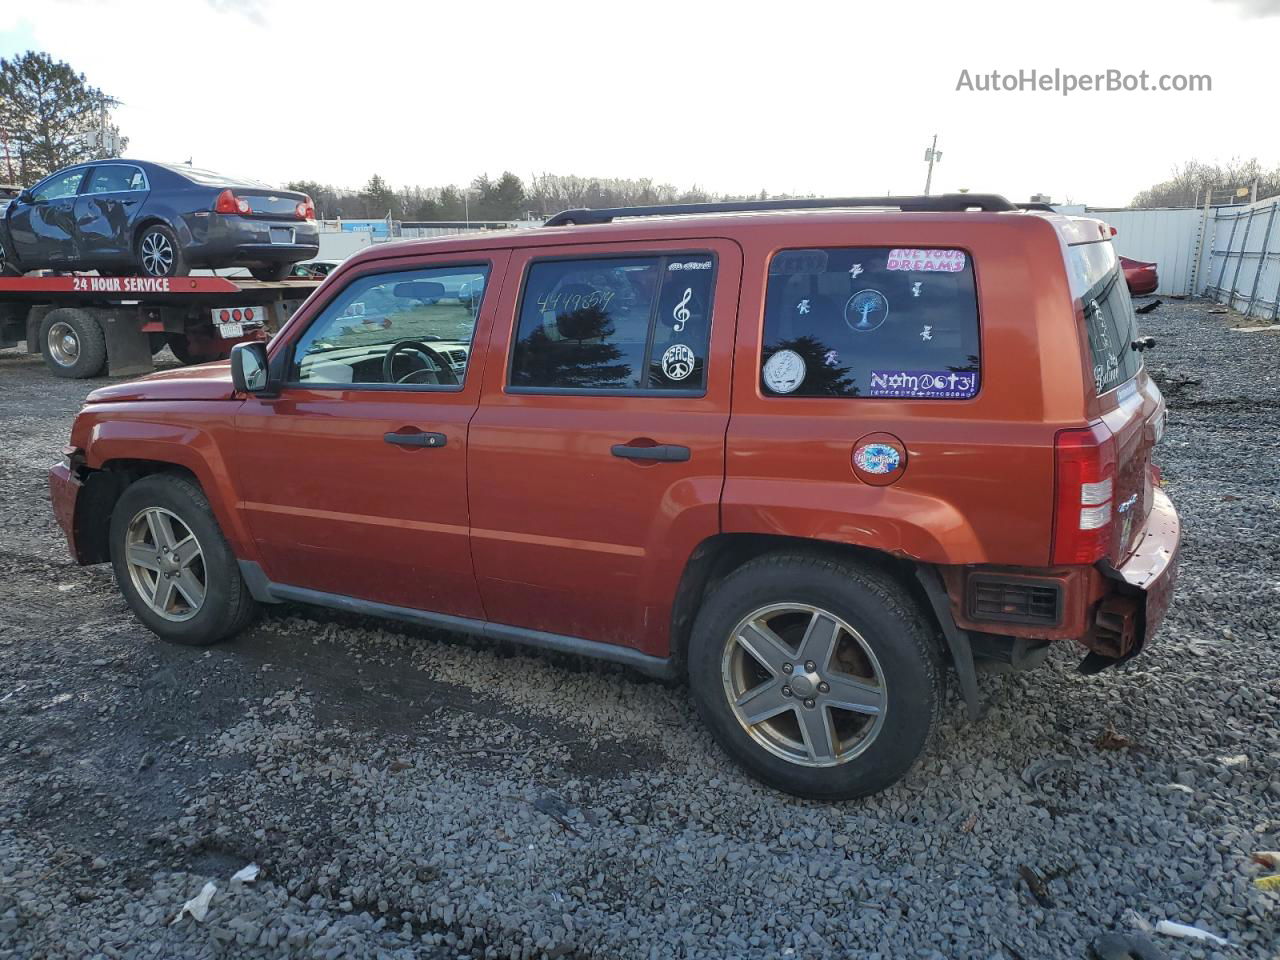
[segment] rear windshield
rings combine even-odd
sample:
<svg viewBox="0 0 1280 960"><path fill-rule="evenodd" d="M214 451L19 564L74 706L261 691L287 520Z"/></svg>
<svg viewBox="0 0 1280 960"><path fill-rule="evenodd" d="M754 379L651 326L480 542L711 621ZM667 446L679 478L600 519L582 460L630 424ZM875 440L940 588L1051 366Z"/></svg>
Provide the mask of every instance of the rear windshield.
<svg viewBox="0 0 1280 960"><path fill-rule="evenodd" d="M938 400L970 399L979 391L979 329L973 265L968 254L962 250L849 247L785 250L776 254L769 265L760 387L765 396L874 397Z"/></svg>
<svg viewBox="0 0 1280 960"><path fill-rule="evenodd" d="M159 164L169 170L199 185L206 186L215 186L238 185L259 188L269 188L268 184L242 177L224 175L210 170L179 164L174 165L166 164Z"/></svg>
<svg viewBox="0 0 1280 960"><path fill-rule="evenodd" d="M1072 294L1080 298L1092 359L1094 384L1099 397L1133 378L1143 366L1142 354L1130 346L1137 336L1136 320L1127 286L1112 243L1108 240L1071 246L1069 256L1072 272Z"/></svg>

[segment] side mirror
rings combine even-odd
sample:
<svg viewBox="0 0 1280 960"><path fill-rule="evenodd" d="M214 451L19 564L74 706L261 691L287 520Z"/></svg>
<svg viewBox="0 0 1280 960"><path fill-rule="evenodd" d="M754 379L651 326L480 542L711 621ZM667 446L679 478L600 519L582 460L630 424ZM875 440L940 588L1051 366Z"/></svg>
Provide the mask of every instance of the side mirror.
<svg viewBox="0 0 1280 960"><path fill-rule="evenodd" d="M18 195L17 200L27 205L34 203L34 197L30 190L24 188Z"/></svg>
<svg viewBox="0 0 1280 960"><path fill-rule="evenodd" d="M233 347L230 358L233 383L235 390L242 393L266 394L272 392L266 346L265 342L258 341L237 344Z"/></svg>

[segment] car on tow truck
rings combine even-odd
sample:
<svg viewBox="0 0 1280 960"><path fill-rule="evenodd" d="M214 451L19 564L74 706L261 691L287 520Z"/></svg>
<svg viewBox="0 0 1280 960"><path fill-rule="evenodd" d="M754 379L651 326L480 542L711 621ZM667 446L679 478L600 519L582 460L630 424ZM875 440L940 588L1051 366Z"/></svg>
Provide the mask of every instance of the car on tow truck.
<svg viewBox="0 0 1280 960"><path fill-rule="evenodd" d="M938 725L952 673L971 712L979 708L978 666L1022 669L1042 661L1052 644L1079 644L1088 674L1130 659L1152 640L1172 600L1181 528L1152 457L1166 426L1166 406L1143 361L1154 340L1141 336L1108 227L1096 220L1020 209L997 195L768 201L564 212L539 230L382 244L347 259L270 342L241 343L225 361L101 388L90 395L49 478L54 512L79 563L111 563L124 599L145 626L172 643L209 644L242 631L259 605L295 601L600 658L689 684L698 712L724 750L761 781L801 796L836 800L879 791L906 774Z"/></svg>
<svg viewBox="0 0 1280 960"><path fill-rule="evenodd" d="M24 273L38 270L97 271L106 275L185 276L194 268L247 267L255 280L280 281L289 275L295 262L313 259L320 249L314 207L310 197L242 178L230 177L190 166L111 158L79 164L57 171L11 200L0 216L0 273Z"/></svg>

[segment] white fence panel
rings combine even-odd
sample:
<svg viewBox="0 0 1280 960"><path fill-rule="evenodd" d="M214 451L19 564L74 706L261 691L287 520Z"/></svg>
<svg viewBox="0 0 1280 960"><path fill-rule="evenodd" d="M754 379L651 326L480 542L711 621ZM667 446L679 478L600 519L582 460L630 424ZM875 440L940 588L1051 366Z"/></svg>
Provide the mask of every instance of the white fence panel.
<svg viewBox="0 0 1280 960"><path fill-rule="evenodd" d="M1193 281L1204 211L1192 208L1170 208L1145 210L1089 210L1084 216L1098 218L1117 229L1113 242L1118 254L1134 259L1157 263L1159 283L1156 293L1168 295L1189 295L1193 293Z"/></svg>
<svg viewBox="0 0 1280 960"><path fill-rule="evenodd" d="M373 241L372 233L365 231L358 231L338 232L320 232L319 237L319 251L316 259L329 260L343 260L350 256L371 245Z"/></svg>
<svg viewBox="0 0 1280 960"><path fill-rule="evenodd" d="M1210 240L1207 244L1201 286L1205 294L1245 314L1275 322L1280 312L1280 198L1270 198L1247 206L1215 208L1211 213Z"/></svg>

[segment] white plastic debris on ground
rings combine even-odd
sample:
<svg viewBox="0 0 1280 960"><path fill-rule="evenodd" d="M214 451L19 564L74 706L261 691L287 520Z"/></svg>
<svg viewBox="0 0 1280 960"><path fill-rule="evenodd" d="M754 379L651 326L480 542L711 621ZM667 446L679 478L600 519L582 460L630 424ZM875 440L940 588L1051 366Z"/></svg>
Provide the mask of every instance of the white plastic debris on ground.
<svg viewBox="0 0 1280 960"><path fill-rule="evenodd" d="M1160 920L1155 927L1156 933L1172 936L1211 942L1217 945L1228 946L1230 941L1196 927L1172 922L1167 920Z"/></svg>
<svg viewBox="0 0 1280 960"><path fill-rule="evenodd" d="M170 925L177 924L185 915L189 914L198 922L203 922L208 912L211 899L217 889L215 882L208 881L197 896L185 902Z"/></svg>
<svg viewBox="0 0 1280 960"><path fill-rule="evenodd" d="M237 872L230 878L232 882L250 883L255 881L260 871L259 866L255 863L251 863Z"/></svg>

